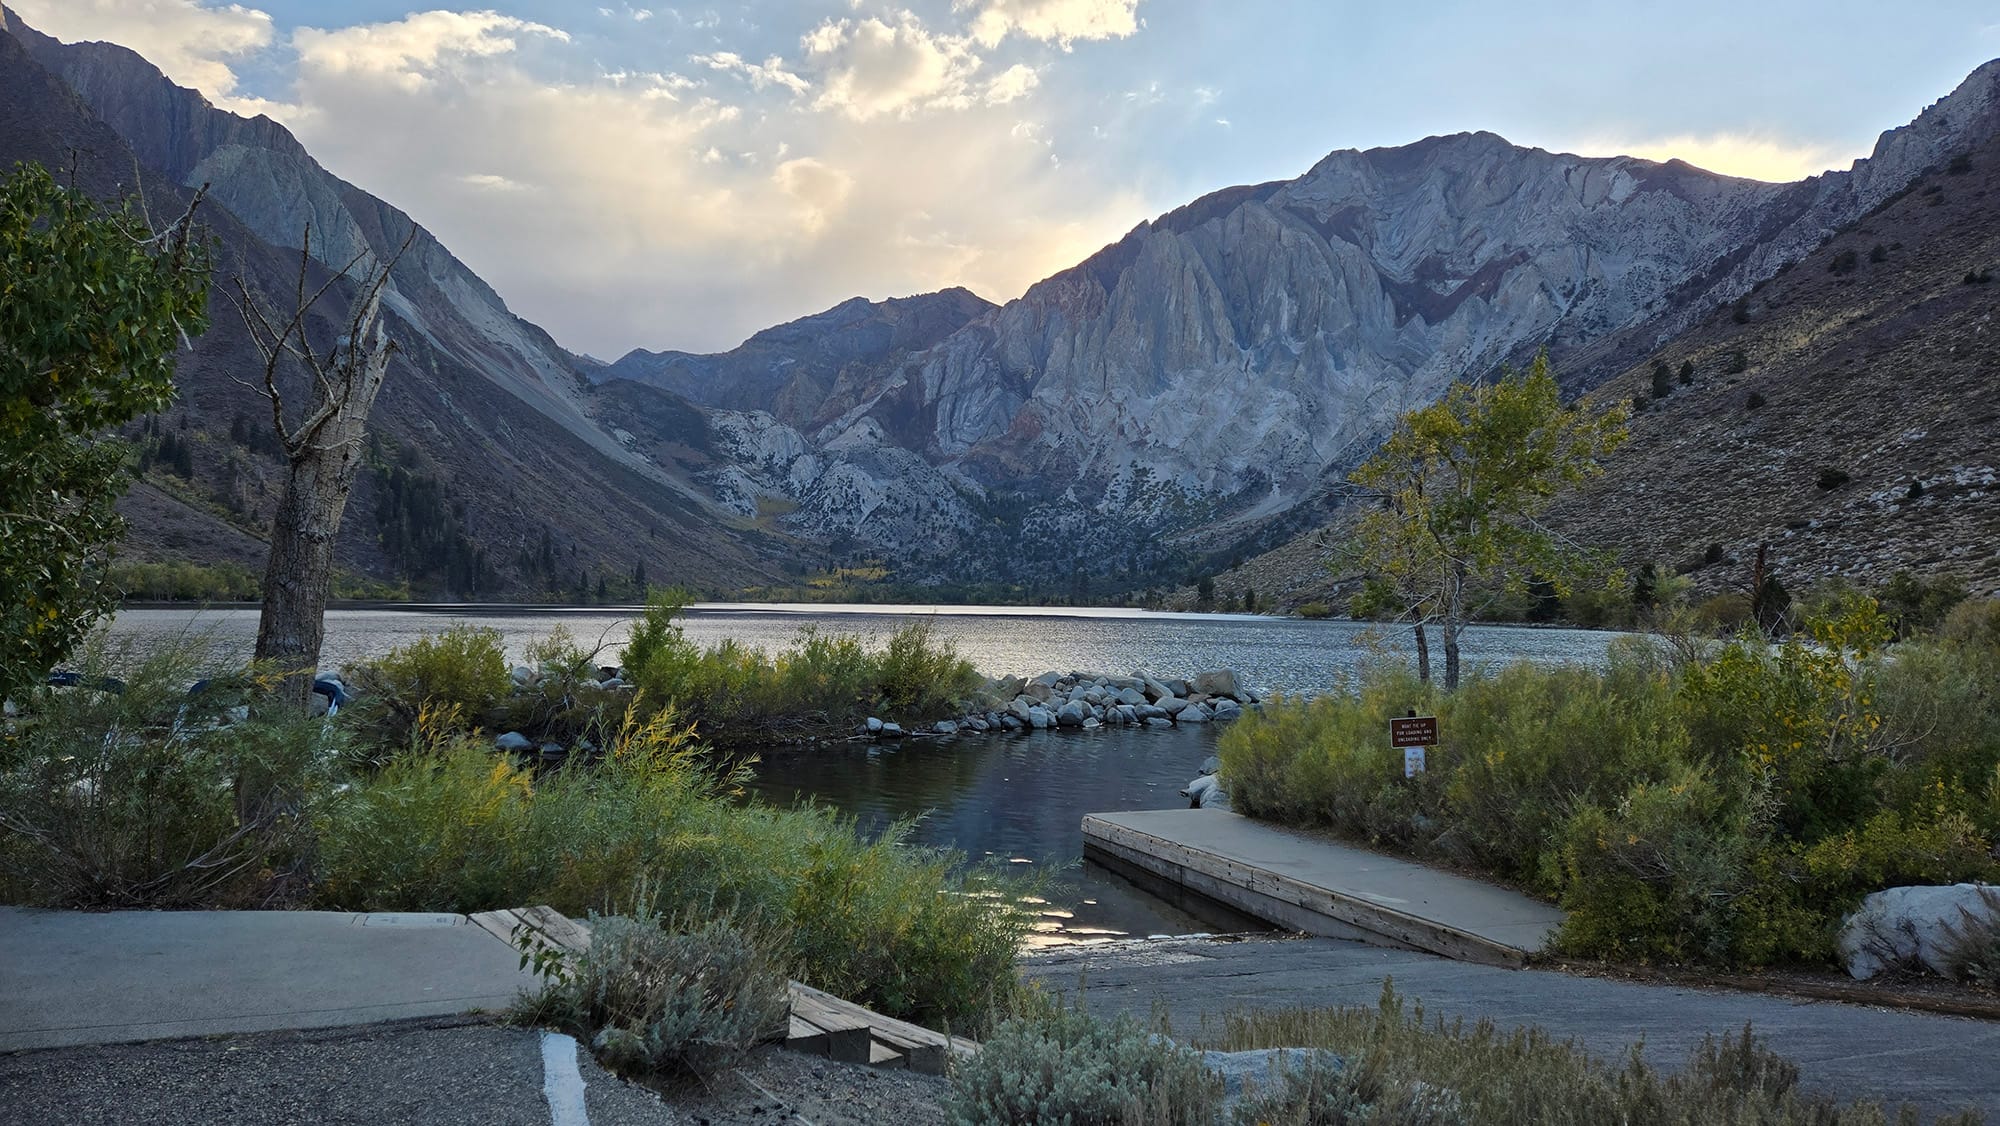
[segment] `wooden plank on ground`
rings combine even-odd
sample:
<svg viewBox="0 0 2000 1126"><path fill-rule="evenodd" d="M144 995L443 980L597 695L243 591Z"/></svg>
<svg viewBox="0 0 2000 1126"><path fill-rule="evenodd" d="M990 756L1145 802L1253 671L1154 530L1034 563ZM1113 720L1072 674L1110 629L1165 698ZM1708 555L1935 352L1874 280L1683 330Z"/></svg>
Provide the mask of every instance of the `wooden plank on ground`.
<svg viewBox="0 0 2000 1126"><path fill-rule="evenodd" d="M496 910L469 915L470 922L512 946L514 928L522 922L519 916L514 910Z"/></svg>
<svg viewBox="0 0 2000 1126"><path fill-rule="evenodd" d="M801 996L795 991L792 995L792 1018L816 1028L823 1037L827 1055L839 1062L870 1063L872 1038L867 1021L815 998Z"/></svg>
<svg viewBox="0 0 2000 1126"><path fill-rule="evenodd" d="M977 1051L979 1044L961 1037L950 1036L881 1014L801 983L793 982L791 986L795 1013L804 1005L808 1012L836 1012L867 1025L873 1038L907 1058L909 1068L928 1074L942 1074L950 1057L969 1055Z"/></svg>
<svg viewBox="0 0 2000 1126"><path fill-rule="evenodd" d="M516 912L524 923L536 931L552 944L573 954L587 953L590 943L590 931L549 906L544 905L520 909Z"/></svg>

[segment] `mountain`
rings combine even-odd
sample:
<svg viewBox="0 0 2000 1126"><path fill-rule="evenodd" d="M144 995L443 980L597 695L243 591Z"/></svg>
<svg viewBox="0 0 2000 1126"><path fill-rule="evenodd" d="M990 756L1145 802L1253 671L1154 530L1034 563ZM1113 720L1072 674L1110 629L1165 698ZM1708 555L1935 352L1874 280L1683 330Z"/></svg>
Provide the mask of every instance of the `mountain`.
<svg viewBox="0 0 2000 1126"><path fill-rule="evenodd" d="M848 358L836 392L814 395L824 379L787 386L781 410L741 410L746 486L798 505L785 522L816 535L837 532L890 551L923 541L955 566L1023 567L1046 578L1127 558L1135 571L1271 538L1321 517L1328 491L1406 409L1433 400L1452 379L1480 376L1547 346L1575 390L1588 389L1817 247L1831 235L2000 127L2000 61L1983 67L1909 125L1885 133L1868 159L1795 184L1769 184L1628 157L1591 158L1515 146L1488 132L1432 138L1402 147L1333 153L1296 180L1224 189L1137 227L1127 237L969 322L922 353ZM720 403L701 383L734 379L767 394L789 352L779 343L752 349L757 375L710 358L645 359L679 391ZM825 466L868 461L867 489L825 488L818 476ZM927 497L928 511L879 522L871 505L883 497Z"/></svg>
<svg viewBox="0 0 2000 1126"><path fill-rule="evenodd" d="M126 499L138 556L258 564L279 477L278 465L249 422L269 409L237 379L262 367L223 286L237 276L264 293L284 293L295 279L302 231L312 227L314 283L355 258L386 260L408 239L384 302L391 332L401 348L375 412L376 468L360 478L342 532L337 562L357 575L454 595L530 595L625 578L641 565L654 579L730 585L775 574L784 538L735 524L707 488L629 448L591 416L597 405L580 362L535 326L514 316L492 290L403 212L328 173L279 124L220 111L125 48L103 43L60 44L0 8L0 160L36 159L60 168L76 159L85 188L107 199L131 192L136 172L159 208L183 206L191 188L208 185L205 219L219 240L210 329L179 366L179 400L169 423L186 430L195 466L187 479L148 474ZM350 290L336 289L314 327L329 334Z"/></svg>
<svg viewBox="0 0 2000 1126"><path fill-rule="evenodd" d="M1900 569L1955 576L1979 591L2000 592L2000 321L2000 140L1989 139L1931 171L1788 269L1751 290L1740 305L1715 312L1600 388L1600 397L1644 399L1631 424L1632 438L1599 478L1553 513L1550 519L1578 540L1616 545L1630 567L1649 561L1687 573L1707 592L1742 588L1759 543L1770 543L1773 572L1790 585L1832 575L1875 586ZM1675 374L1666 397L1654 399L1652 369L1657 362Z"/></svg>

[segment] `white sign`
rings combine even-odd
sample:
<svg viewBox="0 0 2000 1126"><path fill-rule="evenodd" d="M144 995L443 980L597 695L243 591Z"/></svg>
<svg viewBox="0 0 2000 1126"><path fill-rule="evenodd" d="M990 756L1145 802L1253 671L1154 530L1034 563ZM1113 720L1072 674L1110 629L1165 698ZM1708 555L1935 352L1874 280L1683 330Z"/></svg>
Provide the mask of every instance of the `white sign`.
<svg viewBox="0 0 2000 1126"><path fill-rule="evenodd" d="M1425 772L1426 751L1422 746L1404 748L1404 766L1406 779L1413 778L1416 774Z"/></svg>

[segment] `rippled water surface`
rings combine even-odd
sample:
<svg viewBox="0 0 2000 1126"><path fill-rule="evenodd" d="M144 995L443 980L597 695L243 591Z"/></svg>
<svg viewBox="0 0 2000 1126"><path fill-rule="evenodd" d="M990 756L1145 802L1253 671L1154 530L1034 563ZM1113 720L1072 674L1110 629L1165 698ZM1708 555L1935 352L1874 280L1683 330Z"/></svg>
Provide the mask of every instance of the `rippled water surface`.
<svg viewBox="0 0 2000 1126"><path fill-rule="evenodd" d="M1213 751L1216 728L1160 731L1115 729L922 740L770 754L760 766L756 791L776 803L811 799L851 813L871 828L918 816L914 840L961 850L972 860L1052 870L1042 941L1080 941L1131 934L1186 933L1241 926L1240 918L1188 911L1149 895L1104 869L1079 862L1084 813L1180 806L1179 790ZM784 648L804 625L881 639L919 614L987 674L1080 670L1117 674L1140 670L1168 678L1226 666L1257 690L1314 694L1373 655L1407 656L1406 635L1346 622L1134 611L711 604L691 608L683 627L700 644L728 639L769 649ZM372 656L462 620L498 629L514 658L559 623L586 643L604 642L607 665L629 634L634 609L551 610L454 606L329 611L323 664L333 666ZM1464 640L1467 664L1601 662L1612 634L1478 626ZM222 650L247 656L255 640L256 611L126 609L114 620L113 634L137 638L201 633Z"/></svg>

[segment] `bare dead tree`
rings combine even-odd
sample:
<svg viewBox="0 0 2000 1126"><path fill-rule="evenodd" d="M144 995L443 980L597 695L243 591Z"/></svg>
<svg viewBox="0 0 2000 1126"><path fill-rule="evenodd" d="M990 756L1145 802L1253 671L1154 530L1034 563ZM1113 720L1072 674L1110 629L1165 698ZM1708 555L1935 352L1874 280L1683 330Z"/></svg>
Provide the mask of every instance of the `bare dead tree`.
<svg viewBox="0 0 2000 1126"><path fill-rule="evenodd" d="M335 541L361 457L367 421L396 348L380 318L382 297L393 267L412 242L414 232L386 262L364 249L314 290L308 282L312 263L309 227L302 241L296 287L286 312L267 304L240 275L236 279L237 305L264 364L260 391L269 401L273 426L287 464L285 486L273 523L255 656L283 671L278 701L305 708L323 641L325 607L330 591ZM308 336L309 313L331 288L357 269L361 270L342 334L322 352L315 349ZM307 376L304 401L291 410L280 387L280 375L293 368Z"/></svg>

